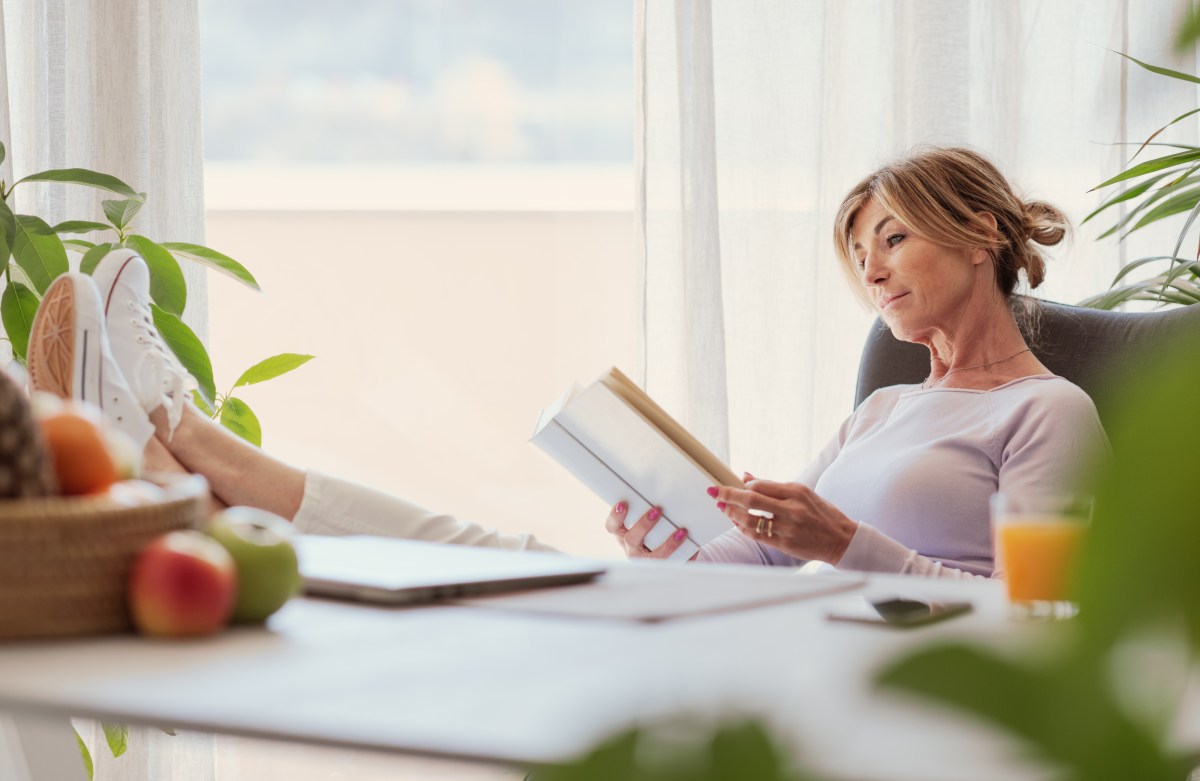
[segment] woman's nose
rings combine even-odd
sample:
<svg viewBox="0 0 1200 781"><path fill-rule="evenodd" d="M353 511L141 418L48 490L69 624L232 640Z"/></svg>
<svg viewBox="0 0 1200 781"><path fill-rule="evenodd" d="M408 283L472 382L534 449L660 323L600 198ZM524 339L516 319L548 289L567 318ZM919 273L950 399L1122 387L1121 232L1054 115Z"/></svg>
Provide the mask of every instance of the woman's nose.
<svg viewBox="0 0 1200 781"><path fill-rule="evenodd" d="M861 278L864 285L868 286L872 286L880 284L888 278L888 271L885 264L879 261L874 253L869 253L864 259L861 274Z"/></svg>

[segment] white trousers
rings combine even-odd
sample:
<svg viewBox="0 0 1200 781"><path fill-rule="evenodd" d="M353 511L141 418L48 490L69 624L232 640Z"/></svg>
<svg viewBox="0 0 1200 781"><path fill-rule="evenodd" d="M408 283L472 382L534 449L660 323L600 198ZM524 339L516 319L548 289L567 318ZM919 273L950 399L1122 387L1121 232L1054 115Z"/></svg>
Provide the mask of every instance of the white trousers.
<svg viewBox="0 0 1200 781"><path fill-rule="evenodd" d="M313 471L307 471L302 504L294 519L294 525L301 533L327 535L363 534L395 537L432 542L520 550L560 552L554 548L540 542L530 534L507 534L443 514L437 514L405 500L362 485Z"/></svg>

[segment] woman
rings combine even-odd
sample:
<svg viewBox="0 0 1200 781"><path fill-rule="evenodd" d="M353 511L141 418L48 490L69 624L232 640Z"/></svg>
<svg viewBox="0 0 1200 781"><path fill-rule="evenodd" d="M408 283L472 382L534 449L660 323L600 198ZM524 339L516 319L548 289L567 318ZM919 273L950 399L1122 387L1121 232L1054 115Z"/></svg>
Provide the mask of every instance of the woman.
<svg viewBox="0 0 1200 781"><path fill-rule="evenodd" d="M993 559L987 501L993 492L1056 492L1070 487L1081 465L1107 449L1105 437L1092 401L1079 387L1053 374L1031 353L1012 312L1012 297L1022 271L1032 289L1042 282L1046 263L1034 244L1055 245L1065 237L1068 222L1058 209L1041 202L1022 202L990 161L967 149L931 149L880 169L853 187L838 210L833 241L841 264L896 338L930 348L930 372L924 383L880 388L858 407L813 464L792 484L750 479L745 490L718 486L709 492L737 527L700 550L698 560L792 566L815 559L846 569L955 577L993 574ZM679 547L673 539L651 553L641 543L656 519L645 516L626 531L623 504L617 504L605 523L631 556L661 557Z"/></svg>
<svg viewBox="0 0 1200 781"><path fill-rule="evenodd" d="M735 527L700 551L699 560L786 565L817 559L843 568L946 576L989 575L993 566L986 503L991 492L1064 488L1080 461L1105 444L1094 406L1081 389L1052 374L1029 352L1008 305L1021 270L1034 288L1043 278L1044 261L1030 243L1055 244L1066 234L1061 213L1043 203L1022 203L992 164L970 150L939 149L917 155L877 171L852 190L839 210L834 241L840 260L898 338L929 346L932 368L925 384L882 389L859 406L813 465L793 484L751 479L746 489L715 487L709 491ZM200 472L221 503L257 506L278 513L306 532L383 534L438 542L551 551L529 535L506 535L428 511L394 497L276 460L200 414L187 400L187 376L153 327L148 304L149 271L130 250L117 250L102 260L91 276L64 274L48 290L33 327L28 360L33 388L97 401L109 422L143 445L147 470ZM617 504L605 524L632 557L666 557L680 545L682 534L650 552L641 543L659 516L653 509L626 531L623 503ZM104 365L98 376L84 368Z"/></svg>

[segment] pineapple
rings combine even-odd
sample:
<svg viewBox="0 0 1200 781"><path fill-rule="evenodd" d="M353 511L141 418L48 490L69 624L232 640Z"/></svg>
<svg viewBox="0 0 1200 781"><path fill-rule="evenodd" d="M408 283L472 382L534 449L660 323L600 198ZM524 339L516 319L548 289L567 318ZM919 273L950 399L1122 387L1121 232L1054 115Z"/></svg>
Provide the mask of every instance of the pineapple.
<svg viewBox="0 0 1200 781"><path fill-rule="evenodd" d="M23 389L4 371L0 371L0 499L44 497L57 494L57 487L51 462L42 440L40 432Z"/></svg>

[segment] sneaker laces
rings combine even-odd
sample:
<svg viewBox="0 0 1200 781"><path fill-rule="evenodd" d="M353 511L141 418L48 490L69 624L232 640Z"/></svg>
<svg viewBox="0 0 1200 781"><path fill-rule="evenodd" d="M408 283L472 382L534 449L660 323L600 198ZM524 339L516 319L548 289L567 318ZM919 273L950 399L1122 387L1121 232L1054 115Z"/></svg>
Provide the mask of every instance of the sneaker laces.
<svg viewBox="0 0 1200 781"><path fill-rule="evenodd" d="M137 368L137 377L149 377L154 394L153 399L143 399L144 403L149 402L147 413L160 404L166 410L168 421L168 440L170 440L182 417L184 405L190 391L198 386L195 379L190 375L167 345L155 327L149 307L140 298L136 304L133 299L126 302L131 312L131 325L135 327L137 343L147 348L140 353Z"/></svg>

